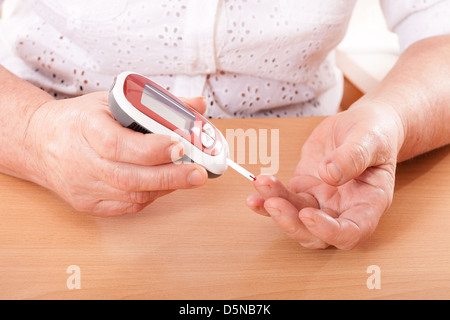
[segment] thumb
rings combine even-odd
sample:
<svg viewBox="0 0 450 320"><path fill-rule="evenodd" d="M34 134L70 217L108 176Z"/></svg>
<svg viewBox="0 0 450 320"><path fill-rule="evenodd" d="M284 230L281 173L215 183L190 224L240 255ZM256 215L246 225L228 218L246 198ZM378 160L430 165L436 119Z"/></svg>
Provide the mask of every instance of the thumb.
<svg viewBox="0 0 450 320"><path fill-rule="evenodd" d="M180 97L179 99L190 106L201 114L204 114L207 108L206 100L205 97L200 97L188 98Z"/></svg>
<svg viewBox="0 0 450 320"><path fill-rule="evenodd" d="M376 164L376 158L377 154L376 149L376 144L372 141L362 138L357 141L353 140L347 141L328 154L319 166L319 175L323 181L331 185L341 185L361 175L367 168Z"/></svg>

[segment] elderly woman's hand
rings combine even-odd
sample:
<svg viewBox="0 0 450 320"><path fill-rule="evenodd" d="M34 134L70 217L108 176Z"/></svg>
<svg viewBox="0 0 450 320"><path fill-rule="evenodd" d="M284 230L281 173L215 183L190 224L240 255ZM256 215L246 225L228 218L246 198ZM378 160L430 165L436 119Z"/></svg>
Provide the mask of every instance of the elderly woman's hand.
<svg viewBox="0 0 450 320"><path fill-rule="evenodd" d="M248 197L247 204L256 212L270 215L279 227L300 244L309 248L324 248L330 245L343 249L351 249L370 236L375 229L382 214L390 207L393 196L397 157L404 134L401 120L394 110L386 105L367 102L362 102L348 110L325 119L313 132L303 146L301 159L287 188L272 176L259 176L254 184L258 192Z"/></svg>
<svg viewBox="0 0 450 320"><path fill-rule="evenodd" d="M197 164L174 164L172 160L183 157L183 146L167 136L152 134L142 134L123 127L114 119L109 110L107 99L107 92L98 92L71 99L50 101L44 104L35 112L28 128L28 136L35 141L31 144L35 149L35 159L38 163L42 178L41 184L57 193L77 210L100 216L107 216L138 212L159 197L177 189L198 187L207 181L207 171ZM185 101L201 112L207 107L202 99L193 99Z"/></svg>

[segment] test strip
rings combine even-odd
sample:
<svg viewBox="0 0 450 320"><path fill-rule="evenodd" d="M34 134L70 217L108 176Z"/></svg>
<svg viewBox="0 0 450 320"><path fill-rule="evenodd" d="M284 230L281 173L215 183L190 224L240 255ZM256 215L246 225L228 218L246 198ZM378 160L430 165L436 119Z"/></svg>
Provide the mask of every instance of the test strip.
<svg viewBox="0 0 450 320"><path fill-rule="evenodd" d="M255 181L256 180L256 176L252 174L241 166L236 163L235 162L228 158L227 159L227 164L236 171L241 174L245 177L251 181Z"/></svg>

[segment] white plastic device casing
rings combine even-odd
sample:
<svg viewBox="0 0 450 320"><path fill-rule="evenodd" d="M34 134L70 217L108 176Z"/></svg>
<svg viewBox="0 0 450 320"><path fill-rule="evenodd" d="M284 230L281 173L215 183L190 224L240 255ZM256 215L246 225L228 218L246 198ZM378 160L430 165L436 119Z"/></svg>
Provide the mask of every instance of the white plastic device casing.
<svg viewBox="0 0 450 320"><path fill-rule="evenodd" d="M227 161L229 154L229 147L225 138L222 134L216 127L197 112L191 108L188 109L203 121L211 125L215 132L216 137L219 136L215 141L214 149L221 150L212 155L202 151L196 146L174 131L148 116L139 110L129 101L125 95L124 90L125 81L129 75L134 75L143 76L133 72L123 72L117 76L109 92L109 103L112 114L124 127L129 127L136 123L141 127L152 133L171 136L182 144L184 148L184 154L194 162L203 166L209 173L210 177L220 176L226 171L228 166ZM196 126L193 131L200 131L195 133L200 137L203 133ZM165 91L163 88L159 87L159 90ZM184 107L186 105L181 102Z"/></svg>

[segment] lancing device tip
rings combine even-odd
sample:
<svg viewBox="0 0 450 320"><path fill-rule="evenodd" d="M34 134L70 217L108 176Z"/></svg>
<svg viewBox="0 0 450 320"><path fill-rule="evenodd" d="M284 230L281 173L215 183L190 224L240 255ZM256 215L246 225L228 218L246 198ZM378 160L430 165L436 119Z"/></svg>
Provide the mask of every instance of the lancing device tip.
<svg viewBox="0 0 450 320"><path fill-rule="evenodd" d="M236 171L241 174L245 177L251 181L255 181L257 177L233 161L231 159L227 158L227 164Z"/></svg>

